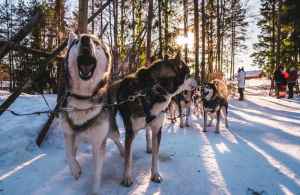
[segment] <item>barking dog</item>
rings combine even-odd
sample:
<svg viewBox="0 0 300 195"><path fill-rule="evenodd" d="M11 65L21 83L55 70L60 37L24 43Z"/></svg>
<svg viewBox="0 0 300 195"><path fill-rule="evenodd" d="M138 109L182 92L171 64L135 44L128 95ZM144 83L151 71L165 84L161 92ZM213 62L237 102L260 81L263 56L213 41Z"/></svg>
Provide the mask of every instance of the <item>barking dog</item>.
<svg viewBox="0 0 300 195"><path fill-rule="evenodd" d="M217 122L216 125L216 133L219 133L220 125L220 119L221 111L224 116L225 122L226 127L228 127L228 122L227 118L228 110L228 106L227 97L222 96L215 83L207 83L203 85L202 94L202 98L204 114L204 122L203 131L206 132L207 130L207 118L209 114L211 117L210 126L212 123L214 115L216 115Z"/></svg>
<svg viewBox="0 0 300 195"><path fill-rule="evenodd" d="M150 67L141 69L134 74L126 77L126 78L119 82L114 84L111 89L111 97L117 97L115 101L119 103L129 99L129 97L133 96L137 97L132 101L126 101L118 106L118 110L119 110L123 119L126 131L125 140L125 159L124 172L122 184L125 186L129 186L133 183L132 178L132 142L139 129L146 128L152 131L152 157L151 180L159 184L162 180L158 170L158 155L161 137L161 131L165 116L165 111L170 102L172 97L189 88L190 81L187 79L189 75L189 70L186 64L182 61L178 55L175 59L164 60L153 63ZM149 148L149 140L147 139L148 146ZM142 93L144 95L138 95Z"/></svg>
<svg viewBox="0 0 300 195"><path fill-rule="evenodd" d="M91 190L91 194L97 194L99 191L102 168L104 158L106 138L109 134L110 124L111 119L109 110L105 109L104 106L107 98L106 94L109 80L111 75L111 57L108 49L102 42L92 35L83 34L78 37L74 34L71 33L69 40L65 66L66 74L67 95L65 99L64 105L67 109L61 116L61 120L64 131L65 147L67 160L72 174L77 180L81 173L81 169L76 157L77 146L76 145L78 138L85 138L92 146L95 170L93 178L93 185ZM120 150L122 153L122 147L118 139L118 135L116 132L115 134L111 134ZM102 98L96 105L92 100L92 98L96 95Z"/></svg>

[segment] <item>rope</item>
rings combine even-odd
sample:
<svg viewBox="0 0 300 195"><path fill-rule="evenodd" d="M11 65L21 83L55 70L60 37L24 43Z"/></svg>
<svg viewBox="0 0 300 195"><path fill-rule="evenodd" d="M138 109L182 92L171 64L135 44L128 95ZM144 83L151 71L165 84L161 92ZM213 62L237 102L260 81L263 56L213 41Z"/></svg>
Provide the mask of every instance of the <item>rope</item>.
<svg viewBox="0 0 300 195"><path fill-rule="evenodd" d="M43 93L41 95L44 101L48 108L51 113L52 111L52 110L50 106Z"/></svg>
<svg viewBox="0 0 300 195"><path fill-rule="evenodd" d="M59 108L57 112L75 112L86 111L91 109L100 107L107 108L116 106L121 105L127 102L130 102L135 101L136 98L146 96L146 94L139 92L138 94L133 96L129 96L128 99L118 102L120 103L104 104L96 104L94 105L89 108L83 108L85 109L70 107L63 107ZM53 113L53 111L50 106L48 102L43 94L41 94L45 102L49 109L50 110L42 111L38 111L26 113L22 113L9 109L4 110L4 112L9 112L12 114L16 116L24 116L37 115ZM57 103L60 104L64 101L67 96L65 95L60 99L61 100Z"/></svg>
<svg viewBox="0 0 300 195"><path fill-rule="evenodd" d="M24 116L35 115L48 114L53 112L49 110L43 111L39 111L26 113L22 113L14 111L15 110L6 109L5 112L9 112L14 115L17 116Z"/></svg>

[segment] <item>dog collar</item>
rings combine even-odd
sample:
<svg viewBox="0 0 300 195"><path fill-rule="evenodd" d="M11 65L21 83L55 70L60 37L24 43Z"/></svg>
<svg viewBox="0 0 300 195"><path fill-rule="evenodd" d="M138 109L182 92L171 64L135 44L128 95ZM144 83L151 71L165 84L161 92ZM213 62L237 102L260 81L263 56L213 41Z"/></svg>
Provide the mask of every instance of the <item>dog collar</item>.
<svg viewBox="0 0 300 195"><path fill-rule="evenodd" d="M105 78L101 80L97 85L93 93L91 93L93 94L89 96L81 95L75 93L69 92L71 91L67 92L67 96L73 97L80 100L91 100L96 94L97 96L98 91L102 88L105 87L106 83L107 85L107 78Z"/></svg>

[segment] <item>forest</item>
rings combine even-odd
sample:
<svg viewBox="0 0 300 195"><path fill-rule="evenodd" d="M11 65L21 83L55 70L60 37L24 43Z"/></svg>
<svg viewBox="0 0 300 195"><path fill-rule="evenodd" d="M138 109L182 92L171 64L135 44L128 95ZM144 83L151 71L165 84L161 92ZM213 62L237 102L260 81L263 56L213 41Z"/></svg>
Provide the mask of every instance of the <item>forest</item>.
<svg viewBox="0 0 300 195"><path fill-rule="evenodd" d="M55 94L58 89L59 79L63 71L62 65L66 50L65 45L70 31L81 33L85 32L94 34L109 44L113 54L113 68L114 78L118 78L135 71L140 67L149 65L152 61L174 55L180 49L185 61L189 64L196 79L203 81L209 79L214 72L223 72L228 78L233 79L236 67L236 55L242 51L247 52L246 42L247 38L248 17L257 17L247 15L249 1L237 0L193 0L176 1L172 0L130 0L92 0L88 1L58 0L16 0L12 1L2 0L0 4L0 58L1 80L9 81L9 90L14 91L30 79L33 83L24 90L31 93L47 91ZM252 57L256 66L261 67L268 76L272 74L277 64L283 63L291 65L299 65L299 29L300 17L297 9L299 2L295 0L262 0L257 24L260 30L258 37L258 42L253 45L254 51Z"/></svg>

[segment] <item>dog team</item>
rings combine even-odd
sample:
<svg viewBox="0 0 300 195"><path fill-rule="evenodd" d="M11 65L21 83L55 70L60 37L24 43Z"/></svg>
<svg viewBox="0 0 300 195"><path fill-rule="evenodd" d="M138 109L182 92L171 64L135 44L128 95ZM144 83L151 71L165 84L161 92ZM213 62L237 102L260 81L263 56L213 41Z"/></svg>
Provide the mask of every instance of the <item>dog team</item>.
<svg viewBox="0 0 300 195"><path fill-rule="evenodd" d="M64 136L66 156L71 173L77 180L81 174L81 168L76 156L79 141L83 139L91 143L94 165L94 170L92 186L88 193L95 195L100 193L100 186L103 164L105 156L105 147L107 138L112 139L117 146L120 153L124 158L124 168L122 185L131 186L133 182L132 176L133 156L132 143L138 131L146 128L147 152L152 153L151 174L151 181L159 184L162 180L158 166L158 156L162 133L162 129L166 115L167 109L174 113L175 107L179 105L179 110L181 118L180 127L184 126L182 111L186 111L185 126L189 125L188 116L193 102L196 111L203 114L204 122L203 131L207 131L207 126L212 125L212 120L216 117L216 133L220 133L220 116L224 115L226 128L228 125L227 117L228 109L228 89L222 80L215 80L198 87L195 81L191 78L187 64L181 60L179 54L174 58L157 61L148 67L140 69L136 72L118 81L111 81L112 67L110 50L104 43L94 36L88 34L76 35L72 32L69 37L68 48L65 60L65 96L60 117L61 124L64 130ZM119 112L125 127L125 146L121 145L119 133L115 117Z"/></svg>

